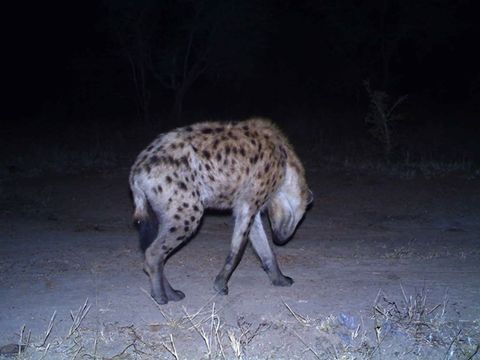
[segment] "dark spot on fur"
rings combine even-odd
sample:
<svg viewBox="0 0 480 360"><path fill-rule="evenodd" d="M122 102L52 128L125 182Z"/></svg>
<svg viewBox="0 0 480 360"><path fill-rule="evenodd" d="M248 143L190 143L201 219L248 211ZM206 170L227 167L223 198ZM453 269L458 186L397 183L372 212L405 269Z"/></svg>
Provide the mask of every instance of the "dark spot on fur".
<svg viewBox="0 0 480 360"><path fill-rule="evenodd" d="M183 208L179 206L178 208L177 206L177 211L180 212L184 211L183 210Z"/></svg>
<svg viewBox="0 0 480 360"><path fill-rule="evenodd" d="M237 155L237 148L234 146L232 149L233 154L236 155Z"/></svg>
<svg viewBox="0 0 480 360"><path fill-rule="evenodd" d="M151 169L152 168L148 165L144 165L146 166L144 168L147 173L150 173Z"/></svg>
<svg viewBox="0 0 480 360"><path fill-rule="evenodd" d="M208 160L210 159L211 155L209 151L205 150L204 149L202 153L204 157Z"/></svg>
<svg viewBox="0 0 480 360"><path fill-rule="evenodd" d="M178 145L179 148L183 149L184 145L185 146L184 142L180 142Z"/></svg>
<svg viewBox="0 0 480 360"><path fill-rule="evenodd" d="M183 235L176 238L177 241L181 241L185 239L186 237L187 236Z"/></svg>
<svg viewBox="0 0 480 360"><path fill-rule="evenodd" d="M221 158L221 154L219 151L216 155L216 159L219 163L220 162L222 157Z"/></svg>
<svg viewBox="0 0 480 360"><path fill-rule="evenodd" d="M177 145L174 143L173 142L170 146L171 149L174 150L176 149Z"/></svg>
<svg viewBox="0 0 480 360"><path fill-rule="evenodd" d="M219 139L215 139L214 143L213 141L213 146L212 146L214 150L216 150L218 146L220 141Z"/></svg>
<svg viewBox="0 0 480 360"><path fill-rule="evenodd" d="M185 191L187 190L187 187L185 183L183 182L178 182L178 184L179 188Z"/></svg>
<svg viewBox="0 0 480 360"><path fill-rule="evenodd" d="M184 225L187 226L190 224L189 220L184 220Z"/></svg>
<svg viewBox="0 0 480 360"><path fill-rule="evenodd" d="M166 178L167 183L171 183L172 182L172 178L171 177L167 175Z"/></svg>
<svg viewBox="0 0 480 360"><path fill-rule="evenodd" d="M176 213L173 217L175 218L173 219L180 220L181 217L177 214Z"/></svg>
<svg viewBox="0 0 480 360"><path fill-rule="evenodd" d="M154 147L154 145L152 144L148 146L146 150L149 151L151 151Z"/></svg>
<svg viewBox="0 0 480 360"><path fill-rule="evenodd" d="M194 218L196 217L192 215L193 216L190 216L191 223L192 222L194 222L196 218Z"/></svg>
<svg viewBox="0 0 480 360"><path fill-rule="evenodd" d="M189 231L189 227L187 226L184 227L184 232L188 232Z"/></svg>
<svg viewBox="0 0 480 360"><path fill-rule="evenodd" d="M194 211L199 212L200 211L197 205L194 205L193 208Z"/></svg>
<svg viewBox="0 0 480 360"><path fill-rule="evenodd" d="M214 131L210 128L204 128L200 131L204 134L210 134Z"/></svg>
<svg viewBox="0 0 480 360"><path fill-rule="evenodd" d="M215 181L214 177L212 175L208 175L208 177L213 183Z"/></svg>
<svg viewBox="0 0 480 360"><path fill-rule="evenodd" d="M152 155L150 159L150 163L153 165L156 165L154 164L158 163L159 159L157 155Z"/></svg>
<svg viewBox="0 0 480 360"><path fill-rule="evenodd" d="M226 145L225 150L227 157L230 153L231 149L229 145Z"/></svg>
<svg viewBox="0 0 480 360"><path fill-rule="evenodd" d="M163 189L160 184L159 186L158 184L157 188L160 193L163 192Z"/></svg>
<svg viewBox="0 0 480 360"><path fill-rule="evenodd" d="M193 131L193 128L190 126L189 126L185 128L185 131L189 132Z"/></svg>
<svg viewBox="0 0 480 360"><path fill-rule="evenodd" d="M181 162L187 167L189 166L188 159L186 156L182 156L180 159Z"/></svg>
<svg viewBox="0 0 480 360"><path fill-rule="evenodd" d="M227 135L232 139L236 141L237 139L238 141L238 137L231 131L229 131Z"/></svg>
<svg viewBox="0 0 480 360"><path fill-rule="evenodd" d="M185 208L188 208L189 206L189 204L185 202L181 205Z"/></svg>
<svg viewBox="0 0 480 360"><path fill-rule="evenodd" d="M192 145L192 150L193 148L194 152L198 152L198 149L196 147Z"/></svg>
<svg viewBox="0 0 480 360"><path fill-rule="evenodd" d="M176 227L172 227L168 230L172 233L175 232L177 230Z"/></svg>
<svg viewBox="0 0 480 360"><path fill-rule="evenodd" d="M205 164L205 167L208 172L209 170L210 172L211 168L209 164Z"/></svg>
<svg viewBox="0 0 480 360"><path fill-rule="evenodd" d="M264 169L265 173L269 173L268 172L270 169L270 164L267 163L265 167L265 171Z"/></svg>
<svg viewBox="0 0 480 360"><path fill-rule="evenodd" d="M218 127L214 129L215 131L215 132L219 133L223 131L225 129L222 127Z"/></svg>

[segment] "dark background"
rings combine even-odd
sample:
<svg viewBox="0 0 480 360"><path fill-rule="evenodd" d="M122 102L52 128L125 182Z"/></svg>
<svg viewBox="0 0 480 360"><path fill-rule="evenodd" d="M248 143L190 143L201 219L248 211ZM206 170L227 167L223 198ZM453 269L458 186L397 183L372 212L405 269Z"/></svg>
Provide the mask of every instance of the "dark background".
<svg viewBox="0 0 480 360"><path fill-rule="evenodd" d="M26 2L4 8L4 102L2 111L0 171L1 175L72 171L103 167L129 166L134 156L157 132L201 120L235 120L254 115L270 117L282 127L305 155L312 159L344 163L348 160L379 161L388 164L442 163L474 166L479 163L480 57L478 50L480 30L475 1L345 0L233 0L137 1L105 0L74 2ZM372 99L383 99L386 111L403 95L407 95L390 116L391 144L387 150L384 134L378 133L378 124L365 121L368 116L377 114Z"/></svg>

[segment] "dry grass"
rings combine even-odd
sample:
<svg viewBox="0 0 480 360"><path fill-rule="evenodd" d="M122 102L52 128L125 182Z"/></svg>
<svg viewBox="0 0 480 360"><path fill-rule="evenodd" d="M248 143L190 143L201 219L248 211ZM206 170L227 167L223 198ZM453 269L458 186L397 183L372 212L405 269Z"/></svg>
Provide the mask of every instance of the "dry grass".
<svg viewBox="0 0 480 360"><path fill-rule="evenodd" d="M401 301L394 301L380 290L372 307L372 318L367 321L373 324L366 327L362 319L341 313L337 315L330 315L316 319L300 313L284 302L285 307L300 327L296 329L291 325L291 333L304 347L303 352L310 352L316 359L386 359L390 358L413 359L437 358L446 360L453 359L474 359L479 352L480 332L480 324L479 320L466 322L456 321L452 322L447 320L448 298L446 294L442 302L430 304L427 297L426 288L409 295L404 287L400 285L401 295ZM312 326L316 331L312 337Z"/></svg>
<svg viewBox="0 0 480 360"><path fill-rule="evenodd" d="M110 338L105 330L91 329L83 325L91 307L87 299L75 312L70 312L71 323L67 332L55 338L55 327L59 320L56 312L51 316L45 331L33 343L31 334L24 325L20 330L16 358L21 359L144 359L171 358L176 360L188 358L195 354L196 358L209 359L239 359L279 357L352 360L400 358L404 359L435 358L447 360L454 359L475 359L479 355L480 321L449 321L447 315L449 304L446 294L442 302L430 304L425 288L410 294L400 285L399 300L393 300L380 289L372 306L372 316L364 322L364 318L343 313L316 317L302 314L282 299L286 316L275 322L260 321L252 322L241 316L232 324L228 324L222 316L223 309L219 308L213 296L195 312L182 307L180 313L174 314L155 303L165 322L157 326L154 333L145 328L132 325L113 328ZM101 346L112 342L117 350L114 355L106 356ZM273 339L279 345L267 355L263 344ZM262 350L254 349L259 345Z"/></svg>

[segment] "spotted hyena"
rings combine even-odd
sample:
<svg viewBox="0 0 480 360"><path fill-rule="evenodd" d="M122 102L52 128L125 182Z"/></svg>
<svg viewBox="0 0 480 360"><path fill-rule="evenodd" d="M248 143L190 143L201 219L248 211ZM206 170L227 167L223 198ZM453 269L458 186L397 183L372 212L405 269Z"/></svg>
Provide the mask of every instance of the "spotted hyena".
<svg viewBox="0 0 480 360"><path fill-rule="evenodd" d="M234 123L207 122L177 129L158 136L138 157L131 170L130 183L135 205L134 221L139 230L141 243L145 251L145 270L150 277L152 297L160 304L181 300L185 295L180 291L173 289L164 274L165 261L172 251L187 240L197 229L206 208L232 209L235 222L231 248L224 265L214 282L214 289L223 295L228 293L227 283L240 260L246 244L249 239L272 283L279 286L289 286L294 282L291 278L283 275L279 268L263 227L260 212L267 210L275 244L282 245L288 241L305 212L307 206L312 200L312 195L307 186L303 166L285 136L270 121L262 119L252 119Z"/></svg>

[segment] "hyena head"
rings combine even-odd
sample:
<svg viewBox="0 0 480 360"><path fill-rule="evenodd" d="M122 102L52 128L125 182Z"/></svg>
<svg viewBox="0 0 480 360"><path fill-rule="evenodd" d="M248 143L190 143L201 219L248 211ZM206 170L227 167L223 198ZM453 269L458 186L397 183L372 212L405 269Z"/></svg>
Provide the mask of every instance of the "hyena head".
<svg viewBox="0 0 480 360"><path fill-rule="evenodd" d="M275 244L282 245L286 243L293 234L298 224L304 216L307 207L313 200L313 194L308 188L306 182L303 168L299 162L293 166L287 163L284 182L273 197L268 206L268 214L272 230L272 238Z"/></svg>

